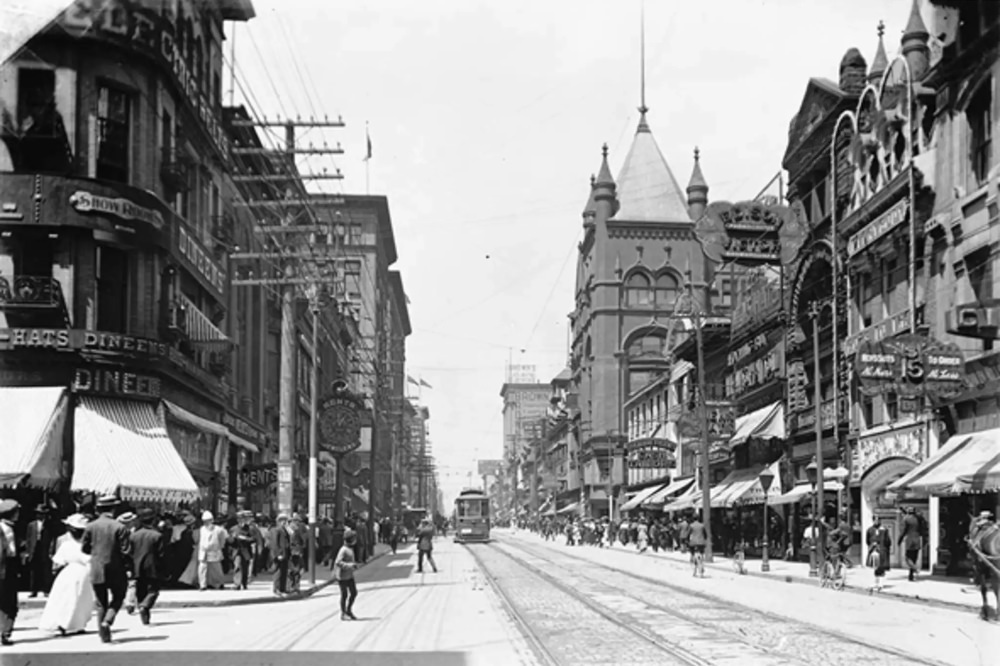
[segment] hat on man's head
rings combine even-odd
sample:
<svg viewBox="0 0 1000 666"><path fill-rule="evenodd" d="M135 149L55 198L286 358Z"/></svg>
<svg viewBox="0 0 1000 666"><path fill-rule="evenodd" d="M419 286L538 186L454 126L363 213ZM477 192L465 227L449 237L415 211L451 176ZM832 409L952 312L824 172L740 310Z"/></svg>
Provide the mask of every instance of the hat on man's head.
<svg viewBox="0 0 1000 666"><path fill-rule="evenodd" d="M84 530L88 523L87 518L82 514L76 513L63 520L64 524L73 529Z"/></svg>
<svg viewBox="0 0 1000 666"><path fill-rule="evenodd" d="M122 523L128 523L134 521L137 517L136 513L128 511L118 516L117 520Z"/></svg>
<svg viewBox="0 0 1000 666"><path fill-rule="evenodd" d="M288 519L288 514L283 512L277 515L276 520L279 521L287 521Z"/></svg>
<svg viewBox="0 0 1000 666"><path fill-rule="evenodd" d="M20 505L16 500L10 499L0 500L0 518L5 518L20 509Z"/></svg>
<svg viewBox="0 0 1000 666"><path fill-rule="evenodd" d="M137 515L138 519L145 524L151 523L155 517L155 511L151 508L145 507L138 510Z"/></svg>
<svg viewBox="0 0 1000 666"><path fill-rule="evenodd" d="M205 511L203 512L201 517L202 521L214 521L214 517L211 511Z"/></svg>
<svg viewBox="0 0 1000 666"><path fill-rule="evenodd" d="M107 509L115 507L119 504L118 498L113 495L105 495L98 498L98 499L95 505L97 509Z"/></svg>
<svg viewBox="0 0 1000 666"><path fill-rule="evenodd" d="M984 510L979 513L978 519L983 520L992 520L993 516L992 512L988 510Z"/></svg>
<svg viewBox="0 0 1000 666"><path fill-rule="evenodd" d="M357 538L356 532L348 528L344 532L344 542L349 545L352 545L356 542Z"/></svg>
<svg viewBox="0 0 1000 666"><path fill-rule="evenodd" d="M192 525L197 521L194 515L190 513L184 513L182 519L183 523L187 525Z"/></svg>
<svg viewBox="0 0 1000 666"><path fill-rule="evenodd" d="M46 504L39 504L35 510L36 514L45 514L49 513L50 509Z"/></svg>

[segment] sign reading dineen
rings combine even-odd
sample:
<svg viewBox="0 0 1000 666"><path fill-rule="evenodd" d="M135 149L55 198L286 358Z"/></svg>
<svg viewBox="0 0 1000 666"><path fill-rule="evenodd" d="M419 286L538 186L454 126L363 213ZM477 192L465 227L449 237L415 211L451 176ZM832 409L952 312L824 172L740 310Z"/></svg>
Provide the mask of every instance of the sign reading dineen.
<svg viewBox="0 0 1000 666"><path fill-rule="evenodd" d="M164 221L161 212L140 206L124 198L111 198L97 195L83 190L78 190L69 197L69 204L80 213L99 213L113 216L126 220L143 222L155 227L158 231L163 229Z"/></svg>
<svg viewBox="0 0 1000 666"><path fill-rule="evenodd" d="M159 398L161 393L161 384L159 378L114 368L107 368L94 366L76 368L72 389L74 393L79 393L121 396L133 398Z"/></svg>

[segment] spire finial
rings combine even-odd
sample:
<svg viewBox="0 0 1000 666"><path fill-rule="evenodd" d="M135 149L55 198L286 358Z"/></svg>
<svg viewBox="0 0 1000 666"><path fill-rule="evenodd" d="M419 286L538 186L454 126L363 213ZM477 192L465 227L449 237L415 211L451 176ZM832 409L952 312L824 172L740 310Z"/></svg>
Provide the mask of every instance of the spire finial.
<svg viewBox="0 0 1000 666"><path fill-rule="evenodd" d="M602 145L602 156L607 159L608 153L608 146L606 142Z"/></svg>
<svg viewBox="0 0 1000 666"><path fill-rule="evenodd" d="M878 36L881 38L883 37L885 29L885 26L884 21L880 20L877 27Z"/></svg>
<svg viewBox="0 0 1000 666"><path fill-rule="evenodd" d="M638 110L644 115L648 110L645 100L645 56L644 5L644 0L641 4L640 31L640 106Z"/></svg>
<svg viewBox="0 0 1000 666"><path fill-rule="evenodd" d="M595 185L596 181L596 175L592 173L590 177L590 182L592 189Z"/></svg>
<svg viewBox="0 0 1000 666"><path fill-rule="evenodd" d="M699 162L700 156L700 149L696 146L694 149L694 159L696 163Z"/></svg>

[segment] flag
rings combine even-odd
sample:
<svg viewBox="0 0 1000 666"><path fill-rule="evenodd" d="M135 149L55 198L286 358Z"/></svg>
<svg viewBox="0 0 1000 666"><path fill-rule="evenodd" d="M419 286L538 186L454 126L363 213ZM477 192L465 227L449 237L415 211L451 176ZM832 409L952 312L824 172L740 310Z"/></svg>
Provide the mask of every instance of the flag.
<svg viewBox="0 0 1000 666"><path fill-rule="evenodd" d="M366 125L366 154L365 161L372 159L372 145L369 133L368 134L367 122Z"/></svg>
<svg viewBox="0 0 1000 666"><path fill-rule="evenodd" d="M418 386L421 384L417 380L408 375L405 377L407 378L407 382Z"/></svg>
<svg viewBox="0 0 1000 666"><path fill-rule="evenodd" d="M431 385L422 379L419 380L419 385L423 387L432 388L433 388Z"/></svg>

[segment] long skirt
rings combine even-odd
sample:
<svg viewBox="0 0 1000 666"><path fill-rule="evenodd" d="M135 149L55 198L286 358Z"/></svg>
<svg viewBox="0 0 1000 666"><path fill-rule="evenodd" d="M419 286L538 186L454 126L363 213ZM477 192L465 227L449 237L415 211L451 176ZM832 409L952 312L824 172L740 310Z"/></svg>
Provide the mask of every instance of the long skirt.
<svg viewBox="0 0 1000 666"><path fill-rule="evenodd" d="M198 571L200 589L211 588L220 588L224 586L226 582L226 578L223 569L222 562L205 562L199 562Z"/></svg>
<svg viewBox="0 0 1000 666"><path fill-rule="evenodd" d="M95 601L91 582L89 565L78 563L71 563L61 570L54 582L39 622L39 630L56 634L61 630L69 634L84 631L93 613Z"/></svg>

